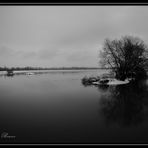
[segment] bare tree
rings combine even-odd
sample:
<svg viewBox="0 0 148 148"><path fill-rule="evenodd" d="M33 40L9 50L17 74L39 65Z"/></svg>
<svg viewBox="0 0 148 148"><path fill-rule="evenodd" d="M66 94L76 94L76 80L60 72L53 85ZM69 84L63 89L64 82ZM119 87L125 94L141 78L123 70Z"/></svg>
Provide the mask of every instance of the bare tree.
<svg viewBox="0 0 148 148"><path fill-rule="evenodd" d="M147 60L148 54L148 49L144 42L141 39L137 37L129 36L125 36L118 40L112 40L106 39L104 43L103 49L104 50L100 51L100 63L102 66L103 67L111 68L115 73L116 78L120 80L124 80L127 78L131 77L136 79L145 78L146 76L146 68L148 65L148 58Z"/></svg>

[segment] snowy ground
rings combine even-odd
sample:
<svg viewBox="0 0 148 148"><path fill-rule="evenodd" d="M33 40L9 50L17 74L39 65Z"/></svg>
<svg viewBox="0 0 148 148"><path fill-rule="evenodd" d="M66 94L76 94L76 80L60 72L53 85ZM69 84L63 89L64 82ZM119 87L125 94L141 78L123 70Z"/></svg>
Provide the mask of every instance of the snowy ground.
<svg viewBox="0 0 148 148"><path fill-rule="evenodd" d="M110 79L108 83L104 84L107 85L121 85L129 83L129 80L122 81L114 79ZM99 82L93 82L93 84L98 85L103 85Z"/></svg>
<svg viewBox="0 0 148 148"><path fill-rule="evenodd" d="M108 82L108 85L120 85L129 83L129 80L122 81L114 79L114 80Z"/></svg>

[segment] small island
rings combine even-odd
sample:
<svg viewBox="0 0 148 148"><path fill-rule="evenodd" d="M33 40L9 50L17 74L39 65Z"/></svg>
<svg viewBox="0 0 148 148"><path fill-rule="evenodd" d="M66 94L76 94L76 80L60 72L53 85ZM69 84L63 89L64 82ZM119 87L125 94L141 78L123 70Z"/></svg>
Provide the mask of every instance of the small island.
<svg viewBox="0 0 148 148"><path fill-rule="evenodd" d="M139 81L147 78L148 60L147 55L148 57L148 48L144 42L140 38L131 36L125 36L118 40L117 39L113 40L106 39L104 43L103 49L100 52L100 61L99 61L103 69L104 68L108 68L110 69L110 73L95 77L89 77L85 76L82 80L82 84L87 85L116 85L127 84L131 82Z"/></svg>

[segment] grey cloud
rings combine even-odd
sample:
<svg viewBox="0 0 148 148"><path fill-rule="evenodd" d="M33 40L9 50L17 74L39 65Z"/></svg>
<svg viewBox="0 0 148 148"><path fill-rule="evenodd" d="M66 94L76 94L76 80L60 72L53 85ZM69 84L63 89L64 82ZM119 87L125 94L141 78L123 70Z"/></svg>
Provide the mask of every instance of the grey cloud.
<svg viewBox="0 0 148 148"><path fill-rule="evenodd" d="M42 49L38 51L35 51L37 52L31 51L24 52L20 55L24 58L27 59L35 59L35 60L39 59L46 60L48 59L49 60L53 58L57 55L57 51L56 50Z"/></svg>
<svg viewBox="0 0 148 148"><path fill-rule="evenodd" d="M37 56L37 53L33 51L29 51L31 52L26 52L22 53L23 58L27 58L28 59L29 58L33 58Z"/></svg>
<svg viewBox="0 0 148 148"><path fill-rule="evenodd" d="M90 47L90 49L85 47L85 48L80 49L71 51L71 52L67 57L67 61L70 61L68 62L73 61L78 61L83 63L84 61L84 63L89 61L92 60L93 61L96 57L96 49L92 49L92 51Z"/></svg>
<svg viewBox="0 0 148 148"><path fill-rule="evenodd" d="M25 59L34 58L36 56L36 52L32 51L27 51L29 52L25 51L17 50L15 48L15 50L6 46L1 46L0 49L0 54L1 58L5 59L8 58L7 60L9 60L17 58L23 58L23 61Z"/></svg>
<svg viewBox="0 0 148 148"><path fill-rule="evenodd" d="M80 61L82 62L87 61L85 62L89 61L90 58L92 58L92 55L85 54L83 53L84 54L80 53L74 53L76 54L72 54L66 59L70 62L71 61Z"/></svg>
<svg viewBox="0 0 148 148"><path fill-rule="evenodd" d="M58 51L59 51L58 47L54 45L50 45L50 46L43 48L37 51L37 55L39 58L45 60L43 59L47 60L48 58L48 60L52 59L58 55Z"/></svg>
<svg viewBox="0 0 148 148"><path fill-rule="evenodd" d="M21 55L22 53L22 51L18 51L13 49L6 46L0 46L0 54L1 58L15 58Z"/></svg>
<svg viewBox="0 0 148 148"><path fill-rule="evenodd" d="M5 57L11 56L15 54L14 50L5 46L1 46L0 49L0 56L7 56Z"/></svg>
<svg viewBox="0 0 148 148"><path fill-rule="evenodd" d="M84 65L88 62L93 65L96 61L97 64L97 50L100 50L98 45L103 44L105 38L117 38L123 35L136 35L140 37L148 42L147 26L148 26L148 6L28 6L12 6L8 7L0 6L0 18L1 22L0 29L0 45L7 45L0 48L0 55L3 63L7 63L8 59L10 64L14 62L18 64L20 63L26 65L32 64L48 65L48 60L55 61L54 65L56 66L64 64L63 66L70 65ZM91 50L96 43L99 49ZM17 62L18 59L14 60L17 56L21 62Z"/></svg>

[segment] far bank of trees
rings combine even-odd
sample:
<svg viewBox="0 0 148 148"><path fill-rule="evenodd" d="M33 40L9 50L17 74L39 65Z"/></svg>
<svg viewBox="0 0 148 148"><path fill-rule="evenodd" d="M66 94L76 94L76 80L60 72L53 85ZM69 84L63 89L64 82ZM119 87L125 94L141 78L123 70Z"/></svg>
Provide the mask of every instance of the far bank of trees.
<svg viewBox="0 0 148 148"><path fill-rule="evenodd" d="M31 67L27 66L29 67L0 67L0 71L8 71L9 70L16 71L31 70L80 70L95 69L101 69L103 68L93 67L53 67L49 68L39 67Z"/></svg>
<svg viewBox="0 0 148 148"><path fill-rule="evenodd" d="M124 80L127 78L133 78L137 80L142 79L147 77L147 73L146 71L148 67L148 48L144 41L137 37L129 36L125 36L120 39L116 40L118 39L112 40L106 39L104 43L103 49L104 50L100 51L100 63L102 67L111 68L112 70L115 74L116 79L123 80Z"/></svg>

